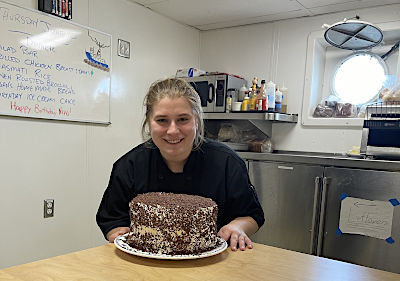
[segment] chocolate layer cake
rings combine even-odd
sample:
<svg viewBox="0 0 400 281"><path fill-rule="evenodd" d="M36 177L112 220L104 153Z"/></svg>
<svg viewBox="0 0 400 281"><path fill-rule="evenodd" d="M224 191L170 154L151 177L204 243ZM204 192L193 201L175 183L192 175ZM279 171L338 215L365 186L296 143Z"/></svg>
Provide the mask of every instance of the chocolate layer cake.
<svg viewBox="0 0 400 281"><path fill-rule="evenodd" d="M213 200L199 196L179 194L152 192L138 195L130 203L130 216L131 220L130 231L127 242L131 247L147 252L153 253L174 255L197 254L214 249L218 244L216 222L218 209L217 205Z"/></svg>

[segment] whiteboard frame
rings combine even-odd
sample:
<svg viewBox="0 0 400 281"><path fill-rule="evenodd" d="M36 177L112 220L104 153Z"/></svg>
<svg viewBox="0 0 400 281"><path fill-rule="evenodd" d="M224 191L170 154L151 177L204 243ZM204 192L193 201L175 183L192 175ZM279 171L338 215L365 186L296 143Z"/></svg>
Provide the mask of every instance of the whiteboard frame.
<svg viewBox="0 0 400 281"><path fill-rule="evenodd" d="M0 3L4 3L12 6L30 11L56 20L61 22L66 21L71 24L85 29L91 30L110 37L110 63L111 67L109 72L110 78L109 88L108 105L108 121L96 121L92 120L72 119L61 119L46 117L41 117L33 116L35 117L7 114L0 112L0 116L4 116L26 118L37 119L44 120L42 119L49 120L60 121L75 122L88 123L110 125L111 123L111 99L112 91L111 93L112 85L112 71L113 65L112 61L113 51L112 47L113 45L113 38L111 34L98 30L94 28L90 27L65 19L59 17L42 11L30 8L24 7L2 0L0 0Z"/></svg>

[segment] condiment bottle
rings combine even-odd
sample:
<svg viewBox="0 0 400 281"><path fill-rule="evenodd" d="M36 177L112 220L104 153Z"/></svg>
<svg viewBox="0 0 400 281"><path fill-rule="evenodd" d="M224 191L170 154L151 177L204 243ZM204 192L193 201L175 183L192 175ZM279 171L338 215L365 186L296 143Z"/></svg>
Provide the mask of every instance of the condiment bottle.
<svg viewBox="0 0 400 281"><path fill-rule="evenodd" d="M288 90L284 85L283 83L283 85L280 89L280 90L282 94L282 100L281 104L282 104L281 112L283 113L287 113L287 98Z"/></svg>
<svg viewBox="0 0 400 281"><path fill-rule="evenodd" d="M243 101L246 94L247 89L245 84L243 84L243 85L239 90L238 101Z"/></svg>
<svg viewBox="0 0 400 281"><path fill-rule="evenodd" d="M250 94L249 103L249 110L254 110L252 111L256 110L257 94L257 89L255 85L254 87L253 85L252 90Z"/></svg>
<svg viewBox="0 0 400 281"><path fill-rule="evenodd" d="M275 103L275 111L280 112L281 112L281 108L282 104L281 105L282 99L282 93L279 89L279 87L278 87L276 92Z"/></svg>
<svg viewBox="0 0 400 281"><path fill-rule="evenodd" d="M252 82L253 83L250 94L249 99L249 110L253 110L252 111L256 110L257 94L257 86L258 78L256 77L255 76Z"/></svg>
<svg viewBox="0 0 400 281"><path fill-rule="evenodd" d="M233 96L229 95L226 100L226 111L227 113L231 112L232 108L232 97Z"/></svg>
<svg viewBox="0 0 400 281"><path fill-rule="evenodd" d="M241 111L248 111L249 109L249 97L246 95L242 103L241 107Z"/></svg>
<svg viewBox="0 0 400 281"><path fill-rule="evenodd" d="M262 111L267 111L268 109L268 96L266 94L266 89L265 89L262 95Z"/></svg>
<svg viewBox="0 0 400 281"><path fill-rule="evenodd" d="M274 111L275 109L275 84L271 81L269 81L266 86L266 93L268 97L268 110L270 111Z"/></svg>
<svg viewBox="0 0 400 281"><path fill-rule="evenodd" d="M256 109L257 111L261 111L266 110L266 103L265 86L265 80L262 80L261 82L261 86L260 86L258 95L257 96ZM263 105L264 103L264 107Z"/></svg>

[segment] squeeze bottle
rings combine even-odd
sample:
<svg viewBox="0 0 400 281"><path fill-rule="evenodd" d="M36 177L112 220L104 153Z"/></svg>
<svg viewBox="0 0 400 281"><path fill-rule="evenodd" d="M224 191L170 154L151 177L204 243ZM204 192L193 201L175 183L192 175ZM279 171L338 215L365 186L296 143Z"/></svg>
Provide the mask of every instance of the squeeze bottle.
<svg viewBox="0 0 400 281"><path fill-rule="evenodd" d="M271 81L269 81L266 86L266 94L268 98L268 110L270 111L274 111L275 109L275 84Z"/></svg>
<svg viewBox="0 0 400 281"><path fill-rule="evenodd" d="M283 113L287 113L287 100L288 90L284 85L283 83L283 85L280 89L280 90L282 93L282 103L281 112Z"/></svg>

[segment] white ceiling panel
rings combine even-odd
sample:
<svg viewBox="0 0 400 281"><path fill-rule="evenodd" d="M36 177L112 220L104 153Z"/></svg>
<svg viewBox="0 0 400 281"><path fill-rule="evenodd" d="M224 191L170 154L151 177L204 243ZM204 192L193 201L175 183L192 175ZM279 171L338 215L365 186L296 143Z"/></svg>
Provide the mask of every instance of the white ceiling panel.
<svg viewBox="0 0 400 281"><path fill-rule="evenodd" d="M307 9L314 15L316 15L328 13L346 11L372 7L390 4L400 3L400 0L382 0L378 1L372 0L368 0L370 1L349 1L345 3L330 5L323 6ZM351 16L356 16L356 14L355 14ZM359 20L363 20L362 18ZM339 19L342 20L344 19Z"/></svg>
<svg viewBox="0 0 400 281"><path fill-rule="evenodd" d="M151 4L158 3L158 2L169 1L167 0L130 0L131 2L135 2L145 6L147 6Z"/></svg>
<svg viewBox="0 0 400 281"><path fill-rule="evenodd" d="M149 5L149 8L157 12L166 14L179 22L183 22L192 26L202 25L205 24L239 20L242 19L269 15L302 9L302 7L297 1L283 0L278 1L274 0L261 0L243 1L239 4L237 0L204 0L200 1L192 0L172 0L170 1L165 1Z"/></svg>
<svg viewBox="0 0 400 281"><path fill-rule="evenodd" d="M309 12L305 10L298 10L296 11L286 12L275 14L256 17L244 18L232 21L213 23L208 24L196 25L195 27L200 30L210 30L214 29L230 27L235 26L239 26L264 22L268 22L280 20L285 19L302 17L306 16L310 16Z"/></svg>
<svg viewBox="0 0 400 281"><path fill-rule="evenodd" d="M200 30L206 30L272 21L337 12L400 3L400 0L127 0L147 7L159 14L163 15L181 23L191 26Z"/></svg>
<svg viewBox="0 0 400 281"><path fill-rule="evenodd" d="M358 0L322 0L324 1L318 0L298 0L296 1L300 3L306 8L313 8L326 6L339 4L348 3L359 4L364 1Z"/></svg>

